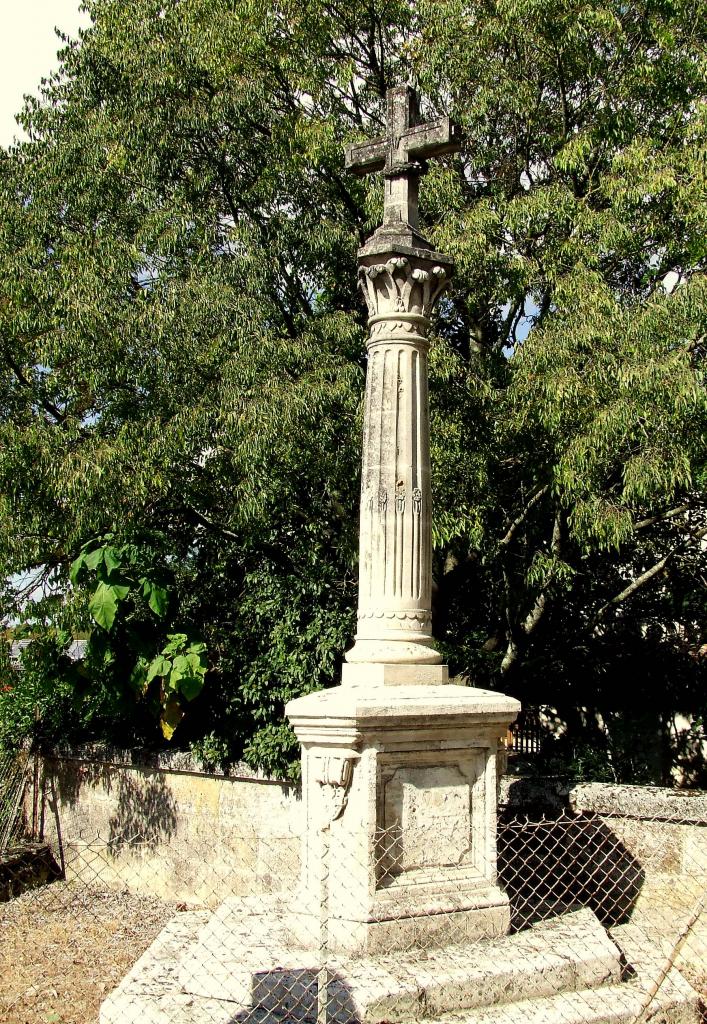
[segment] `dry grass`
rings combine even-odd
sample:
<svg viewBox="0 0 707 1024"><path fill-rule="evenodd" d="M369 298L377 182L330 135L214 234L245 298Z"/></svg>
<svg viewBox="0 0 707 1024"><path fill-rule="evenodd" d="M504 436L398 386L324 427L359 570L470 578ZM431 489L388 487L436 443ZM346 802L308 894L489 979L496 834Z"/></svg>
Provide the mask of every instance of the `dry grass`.
<svg viewBox="0 0 707 1024"><path fill-rule="evenodd" d="M100 1005L106 995L122 978L175 912L175 907L144 896L137 896L124 892L95 892L63 882L56 882L0 905L0 1020L5 1024L96 1024Z"/></svg>

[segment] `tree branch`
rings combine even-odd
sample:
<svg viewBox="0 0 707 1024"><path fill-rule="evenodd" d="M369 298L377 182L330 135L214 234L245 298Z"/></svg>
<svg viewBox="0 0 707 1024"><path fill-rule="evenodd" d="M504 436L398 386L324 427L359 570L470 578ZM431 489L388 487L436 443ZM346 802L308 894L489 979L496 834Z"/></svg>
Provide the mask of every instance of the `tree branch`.
<svg viewBox="0 0 707 1024"><path fill-rule="evenodd" d="M692 507L690 503L686 503L660 514L640 521L634 524L634 531L644 529L659 522L676 516L687 511Z"/></svg>
<svg viewBox="0 0 707 1024"><path fill-rule="evenodd" d="M549 490L549 485L545 485L536 492L530 499L519 515L511 524L504 537L499 540L499 547L504 547L509 545L515 534L518 528L525 520L532 509Z"/></svg>
<svg viewBox="0 0 707 1024"><path fill-rule="evenodd" d="M592 620L591 627L595 626L603 617L610 608L622 603L656 576L663 570L670 559L679 551L686 547L689 543L696 542L707 536L707 526L677 543L660 559L656 563L634 580L618 594L601 606Z"/></svg>
<svg viewBox="0 0 707 1024"><path fill-rule="evenodd" d="M547 588L538 594L532 607L521 624L522 638L526 639L536 628L544 615L548 605ZM501 673L505 674L518 658L521 648L517 640L511 635L500 669ZM561 513L558 509L554 518L551 545L551 550L554 556L559 558L561 551L561 542L562 522Z"/></svg>
<svg viewBox="0 0 707 1024"><path fill-rule="evenodd" d="M229 539L242 542L242 537L234 532L210 519L192 506L186 506L187 512L201 525L210 531L215 532Z"/></svg>
<svg viewBox="0 0 707 1024"><path fill-rule="evenodd" d="M41 395L37 394L37 399L43 409L53 417L58 425L63 425L66 420L67 414L63 412L53 403ZM32 385L19 366L7 352L4 358L20 384L29 390L33 390Z"/></svg>

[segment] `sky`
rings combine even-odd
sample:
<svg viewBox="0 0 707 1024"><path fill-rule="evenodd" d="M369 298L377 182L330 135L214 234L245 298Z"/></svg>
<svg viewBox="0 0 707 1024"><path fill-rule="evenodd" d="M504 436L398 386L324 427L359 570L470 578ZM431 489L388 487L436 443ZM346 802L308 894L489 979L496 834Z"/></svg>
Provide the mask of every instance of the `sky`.
<svg viewBox="0 0 707 1024"><path fill-rule="evenodd" d="M89 24L87 15L79 11L80 0L0 0L0 145L8 146L15 137L22 134L13 117L22 107L24 94L37 94L40 80L57 67L57 51L61 45L54 31L55 26L76 37L79 27Z"/></svg>

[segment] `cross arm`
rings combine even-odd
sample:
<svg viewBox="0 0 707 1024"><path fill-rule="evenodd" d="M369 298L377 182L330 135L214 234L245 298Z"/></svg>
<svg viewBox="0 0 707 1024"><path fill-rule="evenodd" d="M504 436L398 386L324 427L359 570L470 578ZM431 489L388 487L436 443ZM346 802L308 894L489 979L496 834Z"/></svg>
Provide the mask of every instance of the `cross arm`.
<svg viewBox="0 0 707 1024"><path fill-rule="evenodd" d="M458 151L461 147L461 133L458 127L446 116L421 125L413 126L404 133L405 144L409 158L421 160Z"/></svg>
<svg viewBox="0 0 707 1024"><path fill-rule="evenodd" d="M388 146L386 138L381 136L367 142L347 145L345 153L345 167L358 175L364 175L377 171L383 170L388 153Z"/></svg>

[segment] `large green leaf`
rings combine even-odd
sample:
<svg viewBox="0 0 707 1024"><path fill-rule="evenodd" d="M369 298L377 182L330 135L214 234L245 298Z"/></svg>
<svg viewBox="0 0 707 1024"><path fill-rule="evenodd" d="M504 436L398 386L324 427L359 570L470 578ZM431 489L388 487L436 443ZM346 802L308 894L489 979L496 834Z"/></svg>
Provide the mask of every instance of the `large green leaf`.
<svg viewBox="0 0 707 1024"><path fill-rule="evenodd" d="M114 623L118 602L117 596L114 587L104 582L100 582L89 603L89 612L96 622L105 630L110 630Z"/></svg>
<svg viewBox="0 0 707 1024"><path fill-rule="evenodd" d="M187 641L187 635L183 633L177 633L173 634L168 634L168 641L163 650L163 654L175 654L183 648Z"/></svg>
<svg viewBox="0 0 707 1024"><path fill-rule="evenodd" d="M109 573L119 569L120 563L116 549L111 546L108 546L103 549L103 560L106 568Z"/></svg>
<svg viewBox="0 0 707 1024"><path fill-rule="evenodd" d="M181 679L179 683L179 689L181 693L187 701L191 701L197 697L201 692L204 685L204 681L202 677L190 675Z"/></svg>
<svg viewBox="0 0 707 1024"><path fill-rule="evenodd" d="M151 584L149 591L148 604L151 610L160 618L166 614L168 605L168 594L166 589L156 584Z"/></svg>
<svg viewBox="0 0 707 1024"><path fill-rule="evenodd" d="M205 661L201 655L190 650L186 655L186 660L190 670L195 675L204 674L205 670Z"/></svg>
<svg viewBox="0 0 707 1024"><path fill-rule="evenodd" d="M157 677L166 677L171 670L171 663L162 655L157 655L151 662L147 671L147 684Z"/></svg>
<svg viewBox="0 0 707 1024"><path fill-rule="evenodd" d="M131 587L131 583L122 576L111 573L106 581L113 591L118 601L124 600L130 592Z"/></svg>
<svg viewBox="0 0 707 1024"><path fill-rule="evenodd" d="M104 560L104 549L99 547L84 556L84 562L87 568L95 571Z"/></svg>
<svg viewBox="0 0 707 1024"><path fill-rule="evenodd" d="M70 581L75 586L77 585L80 575L85 566L85 556L82 552L71 564L70 573Z"/></svg>

